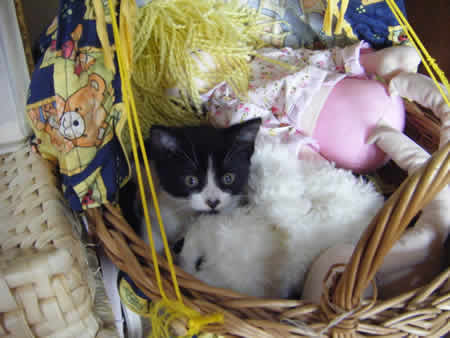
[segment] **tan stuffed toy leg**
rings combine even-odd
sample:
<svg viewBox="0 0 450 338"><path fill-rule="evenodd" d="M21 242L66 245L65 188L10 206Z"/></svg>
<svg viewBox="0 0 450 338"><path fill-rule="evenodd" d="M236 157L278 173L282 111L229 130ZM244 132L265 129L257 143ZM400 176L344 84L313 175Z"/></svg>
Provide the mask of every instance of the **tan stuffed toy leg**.
<svg viewBox="0 0 450 338"><path fill-rule="evenodd" d="M444 242L450 230L450 191L448 187L443 190L422 210L422 214L414 226L406 231L402 237L395 245L386 257L383 265L377 274L377 283L382 297L390 297L401 292L409 290L429 282L440 272ZM396 163L410 174L420 167L430 156L410 139L396 130L384 126L376 129L374 140L385 152L389 154Z"/></svg>
<svg viewBox="0 0 450 338"><path fill-rule="evenodd" d="M450 230L450 190L447 186L423 209L420 217L413 228L408 229L386 257L385 261L377 275L377 282L382 291L380 295L388 297L402 291L414 288L429 282L440 271L444 242ZM391 93L395 92L412 99L426 107L430 108L442 121L441 135L441 146L449 141L450 127L450 109L447 105L437 89L430 79L418 74L409 74L403 73L393 78L390 84ZM381 123L369 140L370 144L374 142L394 160L399 166L410 174L420 167L429 159L430 155L405 135Z"/></svg>

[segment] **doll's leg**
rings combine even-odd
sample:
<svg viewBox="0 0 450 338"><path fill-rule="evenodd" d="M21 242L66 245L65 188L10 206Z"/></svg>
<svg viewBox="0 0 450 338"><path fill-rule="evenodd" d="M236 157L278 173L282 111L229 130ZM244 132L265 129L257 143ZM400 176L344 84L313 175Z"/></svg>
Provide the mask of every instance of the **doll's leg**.
<svg viewBox="0 0 450 338"><path fill-rule="evenodd" d="M394 76L401 72L417 72L421 60L419 55L413 47L405 46L395 46L379 50L372 53L361 53L360 57L360 61L367 73L374 73L382 77L388 81Z"/></svg>
<svg viewBox="0 0 450 338"><path fill-rule="evenodd" d="M398 130L393 128L382 120L377 123L377 127L372 132L367 142L370 144L376 143L378 147L384 151L399 167L411 174L420 168L430 157L428 153L403 133Z"/></svg>

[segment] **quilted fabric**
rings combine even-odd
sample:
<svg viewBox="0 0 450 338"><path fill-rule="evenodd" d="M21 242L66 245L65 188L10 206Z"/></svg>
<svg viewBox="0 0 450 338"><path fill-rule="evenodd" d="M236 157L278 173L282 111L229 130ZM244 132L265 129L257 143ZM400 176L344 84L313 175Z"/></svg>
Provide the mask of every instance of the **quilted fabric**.
<svg viewBox="0 0 450 338"><path fill-rule="evenodd" d="M272 19L281 21L274 25L268 31L267 38L274 46L296 48L301 47L316 48L333 47L337 45L344 45L357 39L369 42L373 47L378 48L405 43L407 38L391 11L385 0L350 0L348 8L346 12L344 25L348 25L348 30L341 35L329 37L324 34L322 30L325 12L328 4L327 0L241 0L242 3L252 8L260 10L262 14ZM404 0L395 0L401 10L405 14ZM274 38L271 33L281 33L286 33L284 39ZM335 18L337 13L333 13Z"/></svg>
<svg viewBox="0 0 450 338"><path fill-rule="evenodd" d="M39 151L46 158L58 163L62 178L64 194L75 211L100 205L105 202L114 200L119 187L128 175L128 165L116 135L120 134L125 122L123 111L120 77L105 66L103 53L97 33L95 12L91 1L61 0L59 15L49 27L42 37L40 47L42 55L32 76L27 103L27 115L36 135ZM107 22L110 17L106 1L104 7ZM108 24L109 39L113 42L111 25Z"/></svg>

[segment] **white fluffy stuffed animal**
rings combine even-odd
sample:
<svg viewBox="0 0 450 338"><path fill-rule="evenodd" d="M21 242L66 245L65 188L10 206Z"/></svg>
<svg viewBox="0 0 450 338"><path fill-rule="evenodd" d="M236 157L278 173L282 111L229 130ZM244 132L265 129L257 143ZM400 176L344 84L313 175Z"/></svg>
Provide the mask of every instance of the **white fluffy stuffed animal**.
<svg viewBox="0 0 450 338"><path fill-rule="evenodd" d="M383 199L375 190L373 186L354 176L351 172L336 168L331 164L321 158L300 161L293 157L285 145L267 145L257 148L253 157L250 178L249 205L238 209L231 215L203 215L191 225L183 238L176 244L177 262L183 269L211 285L228 288L251 296L268 297L286 297L296 291L300 292L305 274L313 259L326 249L338 243L355 243L372 218L382 205Z"/></svg>
<svg viewBox="0 0 450 338"><path fill-rule="evenodd" d="M204 215L197 219L194 225L190 227L184 238L175 244L181 251L175 260L179 266L199 279L211 285L234 290L249 295L263 297L274 297L287 296L294 285L288 281L296 282L300 276L298 271L289 266L289 249L284 244L283 234L277 230L264 215L259 208L238 208L233 215L222 215L216 216Z"/></svg>

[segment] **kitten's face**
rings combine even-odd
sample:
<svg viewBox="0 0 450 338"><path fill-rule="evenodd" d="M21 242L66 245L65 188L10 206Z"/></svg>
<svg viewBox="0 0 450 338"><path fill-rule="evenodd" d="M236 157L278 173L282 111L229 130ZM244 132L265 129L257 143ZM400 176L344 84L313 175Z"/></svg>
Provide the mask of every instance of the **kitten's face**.
<svg viewBox="0 0 450 338"><path fill-rule="evenodd" d="M251 154L253 154L255 138L260 125L260 119L255 119L224 129L217 129L209 126L174 128L156 126L152 127L150 140L147 145L150 156L154 162L162 188L173 198L185 201L193 211L217 213L237 205L246 185L248 180Z"/></svg>

